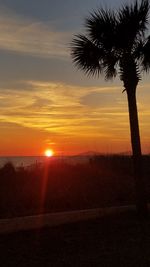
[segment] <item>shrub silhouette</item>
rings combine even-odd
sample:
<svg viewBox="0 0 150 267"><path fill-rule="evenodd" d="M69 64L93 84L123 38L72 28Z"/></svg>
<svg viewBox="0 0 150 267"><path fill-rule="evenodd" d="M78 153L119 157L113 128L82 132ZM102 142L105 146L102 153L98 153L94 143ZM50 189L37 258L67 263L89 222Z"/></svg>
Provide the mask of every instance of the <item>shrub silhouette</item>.
<svg viewBox="0 0 150 267"><path fill-rule="evenodd" d="M0 168L0 214L1 218L7 217L28 215L41 213L42 212L51 212L100 207L116 205L122 205L135 202L134 184L131 178L132 174L131 167L131 157L113 157L93 157L89 163L73 165L62 163L56 160L54 163L40 165L36 164L33 168L26 169L22 168L14 168L12 164L6 164L4 167ZM144 157L144 164L145 172L147 179L147 187L150 193L150 182L148 178L150 173L150 157ZM43 182L45 186L44 196L43 194ZM46 179L45 178L45 173L47 174Z"/></svg>

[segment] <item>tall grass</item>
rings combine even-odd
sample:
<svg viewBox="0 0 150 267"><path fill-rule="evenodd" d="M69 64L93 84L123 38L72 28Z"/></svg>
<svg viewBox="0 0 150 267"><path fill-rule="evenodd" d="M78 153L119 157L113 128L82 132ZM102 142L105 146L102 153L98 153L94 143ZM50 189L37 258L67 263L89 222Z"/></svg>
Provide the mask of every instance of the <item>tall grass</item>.
<svg viewBox="0 0 150 267"><path fill-rule="evenodd" d="M50 161L42 165L36 164L30 168L16 168L9 162L4 165L0 170L0 217L2 218L35 214L46 212L51 212L100 207L116 205L123 205L135 202L134 183L132 173L132 167L131 158L127 156L95 156L90 159L89 163L73 165L59 161ZM144 157L144 170L148 193L150 193L150 184L149 180L150 172L150 157Z"/></svg>

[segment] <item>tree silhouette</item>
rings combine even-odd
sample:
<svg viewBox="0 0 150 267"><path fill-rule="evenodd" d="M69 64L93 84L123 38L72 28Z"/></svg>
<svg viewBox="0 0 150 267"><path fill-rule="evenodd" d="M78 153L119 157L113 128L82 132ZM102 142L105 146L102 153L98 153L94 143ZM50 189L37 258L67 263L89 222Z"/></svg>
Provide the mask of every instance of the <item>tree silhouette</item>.
<svg viewBox="0 0 150 267"><path fill-rule="evenodd" d="M138 214L142 217L145 217L148 213L144 181L142 177L142 158L139 128L137 107L136 100L136 89L138 84L141 79L141 75L144 71L148 72L150 65L150 36L146 35L148 28L148 19L150 6L149 4L149 0L141 0L141 2L135 1L130 4L125 4L117 11L101 8L90 14L88 18L85 21L85 27L86 31L85 35L80 34L75 36L71 43L71 55L74 63L88 75L97 76L104 74L106 80L113 79L118 73L124 86L124 90L127 94L130 126L132 150L133 154L133 161L135 181L136 197L136 202Z"/></svg>

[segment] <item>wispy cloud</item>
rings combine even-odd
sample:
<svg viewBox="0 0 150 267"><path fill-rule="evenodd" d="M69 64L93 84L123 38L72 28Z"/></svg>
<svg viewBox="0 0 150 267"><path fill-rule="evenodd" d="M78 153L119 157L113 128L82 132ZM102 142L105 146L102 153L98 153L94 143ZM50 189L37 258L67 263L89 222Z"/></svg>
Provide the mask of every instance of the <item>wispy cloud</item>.
<svg viewBox="0 0 150 267"><path fill-rule="evenodd" d="M0 105L1 121L16 123L25 127L37 128L42 130L51 132L53 131L63 135L98 135L106 134L108 127L111 127L111 132L109 131L108 135L111 135L112 129L118 129L115 131L118 131L120 121L125 124L127 117L127 111L124 106L124 102L119 102L118 93L118 88L108 87L104 88L92 87L81 87L58 83L35 81L27 81L24 85L28 90L21 90L13 89L13 95L11 89L0 90ZM117 97L108 98L109 106L108 105L104 107L103 103L99 100L99 107L97 101L96 101L94 106L94 100L92 100L92 106L89 102L84 103L83 98L85 98L89 95L89 91L92 95L98 94L99 99L109 96L110 93ZM122 124L124 129L127 126Z"/></svg>
<svg viewBox="0 0 150 267"><path fill-rule="evenodd" d="M117 143L124 144L125 149L130 143L129 121L126 94L121 94L121 88L117 87L85 87L77 86L56 82L28 81L20 81L22 88L11 88L0 89L0 125L4 126L5 125L17 125L26 129L33 129L50 135L50 141L45 141L48 143L58 142L60 136L66 146L69 146L70 142L76 147L77 139L81 146L85 144L100 143L107 150L106 145L110 143L115 146ZM138 97L139 103L140 127L143 141L148 143L150 131L149 130L149 119L150 111L149 109L148 94L145 101L144 98ZM107 103L105 106L103 102L104 98Z"/></svg>
<svg viewBox="0 0 150 267"><path fill-rule="evenodd" d="M68 49L67 47L70 39L71 33L67 32L62 32L58 31L52 27L52 24L48 21L44 23L42 22L29 19L19 16L11 12L10 11L8 15L4 10L0 12L0 49L2 49L16 52L32 54L32 55L42 57L61 57L66 58L68 55Z"/></svg>

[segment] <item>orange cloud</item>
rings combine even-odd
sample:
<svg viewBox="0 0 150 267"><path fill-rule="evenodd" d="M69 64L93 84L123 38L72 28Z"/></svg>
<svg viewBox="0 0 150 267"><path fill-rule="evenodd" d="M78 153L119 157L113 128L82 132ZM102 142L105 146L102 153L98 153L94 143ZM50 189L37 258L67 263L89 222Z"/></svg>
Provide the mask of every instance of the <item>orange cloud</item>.
<svg viewBox="0 0 150 267"><path fill-rule="evenodd" d="M21 143L26 145L26 136L27 132L34 133L30 135L37 137L29 140L30 147L23 151L35 151L36 143L38 143L37 148L37 153L41 153L42 147L46 145L45 140L50 140L51 145L55 144L57 152L70 153L74 153L78 151L91 150L95 149L103 152L120 151L128 151L130 148L130 137L126 93L122 94L121 87L86 87L67 85L69 84L35 81L24 82L26 90L23 89L19 90L14 88L10 89L0 90L0 126L10 124L15 125L15 131L9 130L4 127L0 140L5 146L10 148L14 151L13 145L8 142L10 132L13 137L14 144L21 146ZM148 99L149 95L145 93L145 98L138 95L139 105L139 111L141 135L145 150L147 150L147 145L149 141L150 132L149 121L149 103ZM17 138L17 132L22 131L19 129L23 129L21 138ZM1 148L0 155L4 151ZM4 142L6 135L8 139ZM144 93L147 90L143 88ZM100 103L98 106L98 98Z"/></svg>

